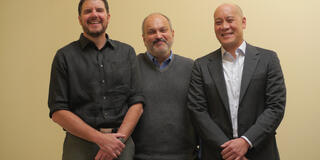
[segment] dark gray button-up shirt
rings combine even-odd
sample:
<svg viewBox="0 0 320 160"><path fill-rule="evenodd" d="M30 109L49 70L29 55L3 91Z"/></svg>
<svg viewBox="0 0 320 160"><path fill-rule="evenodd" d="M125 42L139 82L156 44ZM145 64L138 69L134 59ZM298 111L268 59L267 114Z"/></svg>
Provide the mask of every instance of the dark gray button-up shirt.
<svg viewBox="0 0 320 160"><path fill-rule="evenodd" d="M129 107L134 104L144 101L140 87L138 78L138 74L135 51L131 46L120 42L109 39L106 34L107 41L104 47L100 50L96 47L94 43L82 35L79 40L71 43L57 51L56 55L53 61L51 74L48 103L51 117L54 112L58 110L69 110L77 115L88 124L95 128L102 128L119 127Z"/></svg>

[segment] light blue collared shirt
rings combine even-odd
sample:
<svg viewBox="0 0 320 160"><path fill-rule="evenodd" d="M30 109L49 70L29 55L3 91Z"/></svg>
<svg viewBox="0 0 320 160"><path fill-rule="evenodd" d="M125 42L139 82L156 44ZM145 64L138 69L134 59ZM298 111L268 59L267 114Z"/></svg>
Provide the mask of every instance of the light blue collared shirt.
<svg viewBox="0 0 320 160"><path fill-rule="evenodd" d="M170 51L170 56L160 65L156 58L151 54L148 52L147 53L148 56L153 63L161 70L168 66L171 61L173 56L172 51Z"/></svg>

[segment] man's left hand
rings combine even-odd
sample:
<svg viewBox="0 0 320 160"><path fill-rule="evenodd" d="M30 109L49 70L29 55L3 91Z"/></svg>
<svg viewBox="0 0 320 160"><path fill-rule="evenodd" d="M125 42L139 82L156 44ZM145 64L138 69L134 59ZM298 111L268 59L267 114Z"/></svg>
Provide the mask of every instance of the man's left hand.
<svg viewBox="0 0 320 160"><path fill-rule="evenodd" d="M224 160L241 160L242 158L246 158L243 156L247 153L249 146L248 142L244 139L242 138L238 138L236 139L230 140L221 145L222 150L221 154Z"/></svg>
<svg viewBox="0 0 320 160"><path fill-rule="evenodd" d="M104 150L99 149L98 153L96 154L98 155L96 155L94 160L113 160L114 158L103 151Z"/></svg>

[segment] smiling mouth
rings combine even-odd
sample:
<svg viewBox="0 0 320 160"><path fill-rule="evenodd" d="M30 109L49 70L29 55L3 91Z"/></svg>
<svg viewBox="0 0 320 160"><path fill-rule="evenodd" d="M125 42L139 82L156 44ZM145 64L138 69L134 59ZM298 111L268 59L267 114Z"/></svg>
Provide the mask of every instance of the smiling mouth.
<svg viewBox="0 0 320 160"><path fill-rule="evenodd" d="M164 44L166 43L162 41L158 41L154 43L152 44L154 45Z"/></svg>
<svg viewBox="0 0 320 160"><path fill-rule="evenodd" d="M91 18L87 20L87 23L90 24L101 24L102 22L102 20L98 18L94 17L96 18Z"/></svg>
<svg viewBox="0 0 320 160"><path fill-rule="evenodd" d="M102 22L90 22L89 20L88 24L100 24Z"/></svg>
<svg viewBox="0 0 320 160"><path fill-rule="evenodd" d="M221 36L224 37L232 36L234 34L232 33L222 33Z"/></svg>

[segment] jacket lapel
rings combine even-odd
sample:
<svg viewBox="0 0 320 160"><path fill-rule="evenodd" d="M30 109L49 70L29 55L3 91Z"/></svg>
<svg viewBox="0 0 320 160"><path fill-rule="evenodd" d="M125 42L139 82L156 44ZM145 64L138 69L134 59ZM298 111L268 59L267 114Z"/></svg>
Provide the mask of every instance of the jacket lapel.
<svg viewBox="0 0 320 160"><path fill-rule="evenodd" d="M259 53L257 49L255 47L248 44L247 44L245 56L243 71L242 75L241 86L240 95L239 104L241 104L241 102L245 94L250 82L257 65L257 63L259 60Z"/></svg>
<svg viewBox="0 0 320 160"><path fill-rule="evenodd" d="M227 92L225 80L222 66L222 62L221 49L219 49L215 51L210 58L211 62L208 65L208 70L210 74L216 85L215 85L219 93L225 107L228 112L230 112L229 109L229 105Z"/></svg>

